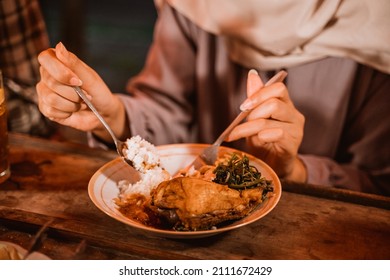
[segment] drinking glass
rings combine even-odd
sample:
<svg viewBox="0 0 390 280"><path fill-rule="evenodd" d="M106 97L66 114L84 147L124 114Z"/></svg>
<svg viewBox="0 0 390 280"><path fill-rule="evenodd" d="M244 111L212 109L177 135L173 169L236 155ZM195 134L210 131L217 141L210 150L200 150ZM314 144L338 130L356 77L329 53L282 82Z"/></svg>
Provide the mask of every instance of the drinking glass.
<svg viewBox="0 0 390 280"><path fill-rule="evenodd" d="M7 117L7 110L6 106L5 93L3 85L3 79L1 69L0 71L0 184L6 180L10 177L10 168L9 153L8 140Z"/></svg>

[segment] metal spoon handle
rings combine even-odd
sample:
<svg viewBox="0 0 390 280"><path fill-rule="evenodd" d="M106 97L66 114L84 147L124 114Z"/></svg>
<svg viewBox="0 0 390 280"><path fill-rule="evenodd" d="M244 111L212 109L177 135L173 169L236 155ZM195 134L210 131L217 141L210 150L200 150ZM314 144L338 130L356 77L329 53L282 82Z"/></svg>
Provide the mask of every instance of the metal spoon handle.
<svg viewBox="0 0 390 280"><path fill-rule="evenodd" d="M75 86L73 87L75 91L86 104L92 111L97 117L101 122L107 130L113 139L116 145L118 142L118 140L110 127L104 119L91 102L87 97L79 86Z"/></svg>

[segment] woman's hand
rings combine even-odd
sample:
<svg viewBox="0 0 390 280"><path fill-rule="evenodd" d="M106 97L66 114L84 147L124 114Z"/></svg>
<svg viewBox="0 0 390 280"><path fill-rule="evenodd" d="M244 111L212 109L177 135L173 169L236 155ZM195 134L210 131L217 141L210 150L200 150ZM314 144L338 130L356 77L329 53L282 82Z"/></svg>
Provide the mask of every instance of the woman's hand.
<svg viewBox="0 0 390 280"><path fill-rule="evenodd" d="M113 95L99 75L95 71L80 60L72 53L67 51L61 42L53 49L49 49L44 51L38 56L38 60L41 66L40 68L41 80L36 87L38 95L39 109L46 117L63 125L72 127L84 131L91 131L103 139L110 142L112 140L102 125L90 109L83 102L71 86L79 86L82 88L96 108L102 115L119 138L125 138L128 133L128 127L126 124L126 116L123 104L117 96Z"/></svg>
<svg viewBox="0 0 390 280"><path fill-rule="evenodd" d="M233 141L242 138L246 138L252 154L263 160L271 166L280 177L291 180L303 182L307 179L306 169L304 165L298 157L298 149L302 141L304 125L304 117L295 107L289 97L288 91L286 87L283 83L278 83L265 87L261 79L256 71L252 70L248 73L247 88L247 99L241 106L241 110L253 109L245 122L235 128L228 137L227 141Z"/></svg>

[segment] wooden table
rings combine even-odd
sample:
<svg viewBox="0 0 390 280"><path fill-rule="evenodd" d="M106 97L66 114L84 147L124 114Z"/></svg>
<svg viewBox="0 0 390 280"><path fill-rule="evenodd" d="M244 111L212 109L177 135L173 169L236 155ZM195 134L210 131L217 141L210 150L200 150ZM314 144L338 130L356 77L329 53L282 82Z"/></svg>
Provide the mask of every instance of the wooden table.
<svg viewBox="0 0 390 280"><path fill-rule="evenodd" d="M201 239L178 240L152 236L116 221L97 209L88 196L87 187L90 178L102 165L116 157L116 153L92 149L81 145L57 142L10 133L10 148L12 173L11 178L0 186L0 241L12 242L27 248L36 232L47 222L51 222L42 241L36 250L54 259L301 259L390 259L390 198L316 186L301 185L284 182L281 200L273 211L265 217L250 225L225 233Z"/></svg>

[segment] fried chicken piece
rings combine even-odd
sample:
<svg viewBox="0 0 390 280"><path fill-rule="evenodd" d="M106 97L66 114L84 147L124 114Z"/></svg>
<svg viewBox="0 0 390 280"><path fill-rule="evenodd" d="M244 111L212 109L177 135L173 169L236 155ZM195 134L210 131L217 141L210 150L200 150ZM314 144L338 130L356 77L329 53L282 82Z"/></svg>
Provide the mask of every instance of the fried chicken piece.
<svg viewBox="0 0 390 280"><path fill-rule="evenodd" d="M256 206L262 202L263 188L255 188L243 190L236 190L223 185L196 178L184 177L179 177L171 180L160 183L159 186L152 191L149 207L155 214L177 229L188 230L200 230L209 229L213 226L225 221L239 219L244 217L250 213Z"/></svg>

